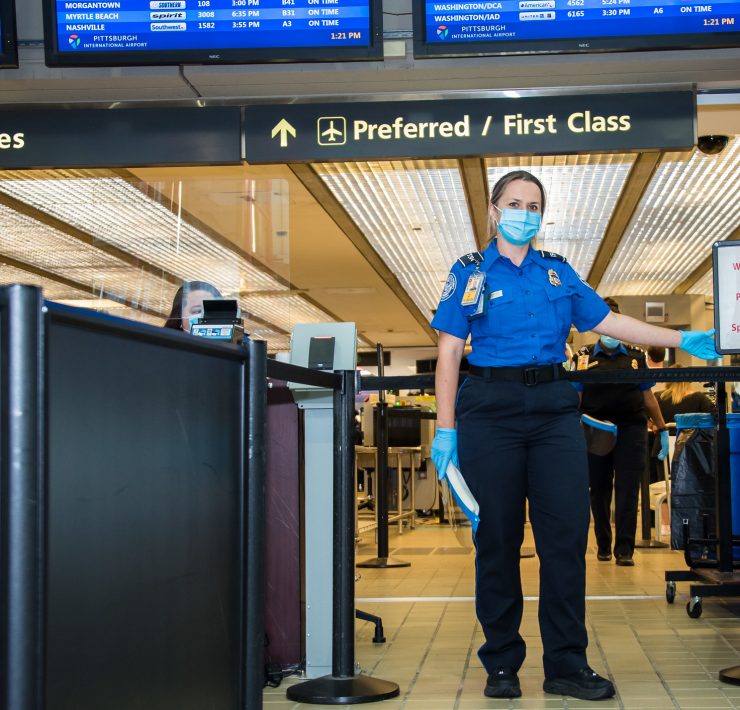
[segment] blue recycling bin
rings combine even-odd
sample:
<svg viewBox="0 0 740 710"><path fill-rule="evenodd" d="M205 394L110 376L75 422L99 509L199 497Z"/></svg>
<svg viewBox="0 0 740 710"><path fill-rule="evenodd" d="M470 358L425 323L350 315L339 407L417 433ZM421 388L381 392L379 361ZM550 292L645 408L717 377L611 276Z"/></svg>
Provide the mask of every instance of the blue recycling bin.
<svg viewBox="0 0 740 710"><path fill-rule="evenodd" d="M740 536L740 413L727 414L727 424L729 433L730 451L731 481L731 493L732 527L733 536ZM736 547L733 551L733 559L740 559L740 548Z"/></svg>

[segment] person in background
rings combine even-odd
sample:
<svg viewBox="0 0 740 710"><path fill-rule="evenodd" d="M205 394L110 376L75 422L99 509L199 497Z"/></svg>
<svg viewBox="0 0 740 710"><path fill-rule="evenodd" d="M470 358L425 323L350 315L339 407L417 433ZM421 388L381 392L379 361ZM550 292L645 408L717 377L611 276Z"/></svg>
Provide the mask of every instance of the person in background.
<svg viewBox="0 0 740 710"><path fill-rule="evenodd" d="M437 405L437 428L431 453L439 478L446 476L450 465L458 467L481 512L474 538L476 550L476 612L486 638L478 654L488 674L484 694L498 699L521 696L518 672L526 656L526 643L519 630L523 611L520 563L527 500L540 566L539 624L543 641L544 692L590 700L609 698L616 694L612 682L596 673L586 662L587 634L585 622L585 558L589 525L588 472L585 441L578 411L578 397L562 366L567 338L573 323L580 332L592 331L620 339L683 349L705 359L717 357L710 333L663 329L614 312L560 255L533 248L530 243L539 231L546 200L541 182L528 171L512 171L495 182L487 209L494 238L484 251L462 255L451 268L431 325L439 331L435 386ZM469 375L458 388L461 362L468 336L471 340ZM568 195L559 209L590 209L578 192Z"/></svg>
<svg viewBox="0 0 740 710"><path fill-rule="evenodd" d="M648 368L653 369L663 369L665 360L666 349L664 348L653 346L649 346L646 350ZM653 393L656 394L665 388L665 383L656 383L653 387Z"/></svg>
<svg viewBox="0 0 740 710"><path fill-rule="evenodd" d="M716 413L716 409L710 398L703 392L696 389L694 383L680 381L667 383L665 388L658 396L658 401L665 423L675 423L675 414L694 413ZM673 364L670 369L683 367L681 365Z"/></svg>
<svg viewBox="0 0 740 710"><path fill-rule="evenodd" d="M648 437L647 421L649 417L661 435L661 458L668 454L668 433L650 383L636 384L603 384L575 385L581 393L581 409L583 413L600 420L607 420L617 425L617 441L613 451L604 456L588 453L591 507L597 544L597 557L599 561L610 561L612 557L612 541L616 565L633 567L640 483L646 469ZM623 343L617 338L602 334L600 340L581 349L576 357L578 368L593 371L647 369L646 356L643 350ZM607 297L604 301L613 313L620 314L619 306L615 300ZM611 523L612 490L615 498L615 529L613 537Z"/></svg>
<svg viewBox="0 0 740 710"><path fill-rule="evenodd" d="M222 295L218 289L210 283L202 281L190 281L182 284L175 294L170 313L163 327L178 330L190 333L193 322L203 314L203 301L221 299Z"/></svg>

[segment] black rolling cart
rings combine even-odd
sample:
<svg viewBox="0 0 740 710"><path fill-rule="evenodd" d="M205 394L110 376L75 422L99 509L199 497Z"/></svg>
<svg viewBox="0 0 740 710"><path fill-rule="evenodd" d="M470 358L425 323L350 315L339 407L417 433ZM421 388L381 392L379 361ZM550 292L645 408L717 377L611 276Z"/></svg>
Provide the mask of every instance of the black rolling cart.
<svg viewBox="0 0 740 710"><path fill-rule="evenodd" d="M715 480L716 484L715 497L716 531L714 535L704 533L703 537L691 537L697 532L690 529L688 521L684 521L683 531L684 543L684 556L688 570L670 570L665 572L667 603L674 603L676 592L676 582L690 582L690 598L686 605L688 616L698 619L702 612L702 600L706 597L729 597L740 596L740 571L733 560L733 546L740 546L740 538L733 538L732 523L730 448L729 432L727 426L727 395L724 383L719 381L716 385L718 414L714 460ZM706 552L715 553L709 556Z"/></svg>

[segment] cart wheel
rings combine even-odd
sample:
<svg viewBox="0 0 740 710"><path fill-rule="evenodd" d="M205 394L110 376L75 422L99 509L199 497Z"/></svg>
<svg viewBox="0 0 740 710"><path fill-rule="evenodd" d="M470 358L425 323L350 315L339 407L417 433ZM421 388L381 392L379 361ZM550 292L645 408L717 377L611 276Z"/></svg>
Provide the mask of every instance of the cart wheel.
<svg viewBox="0 0 740 710"><path fill-rule="evenodd" d="M700 617L702 613L702 602L700 597L693 597L687 604L686 608L688 616L695 619Z"/></svg>
<svg viewBox="0 0 740 710"><path fill-rule="evenodd" d="M666 597L667 603L672 604L674 603L676 594L676 583L672 581L666 583Z"/></svg>

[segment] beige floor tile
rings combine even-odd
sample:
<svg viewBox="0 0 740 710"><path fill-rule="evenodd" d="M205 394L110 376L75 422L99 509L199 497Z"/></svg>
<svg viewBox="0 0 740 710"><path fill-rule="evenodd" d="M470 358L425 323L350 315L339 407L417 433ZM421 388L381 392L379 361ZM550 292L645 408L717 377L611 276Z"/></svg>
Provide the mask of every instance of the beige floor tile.
<svg viewBox="0 0 740 710"><path fill-rule="evenodd" d="M701 619L691 620L684 611L688 584L678 582L678 597L674 606L665 603L665 569L685 569L681 553L666 551L636 551L636 567L628 569L595 561L595 544L591 538L587 562L587 594L591 596L645 595L655 597L646 599L588 599L587 622L590 637L589 658L595 670L616 680L618 698L596 704L546 695L542 690L543 669L536 600L525 601L521 632L528 646L528 656L519 674L525 697L513 701L488 699L483 696L486 674L475 653L484 640L476 621L473 601L424 602L423 597L470 597L474 596L474 555L439 554L440 548L459 547L454 534L448 529L426 522L399 537L395 528L390 531L391 549L420 550L424 554L406 554L411 567L391 570L361 570L362 577L356 586L356 597L407 599L389 602L358 601L357 607L382 616L388 643L372 645L372 624L358 624L356 656L363 669L374 676L396 682L402 687L400 698L364 707L394 710L537 710L581 708L639 710L702 710L713 707L740 707L740 686L723 685L717 679L718 669L740 664L740 602L706 598ZM264 691L265 707L274 710L301 710L323 706L296 705L284 697L287 681L279 688ZM538 559L521 560L522 584L526 596L536 597L539 592ZM365 536L359 549L358 558L375 556L372 536ZM533 547L531 531L527 529L524 545Z"/></svg>

